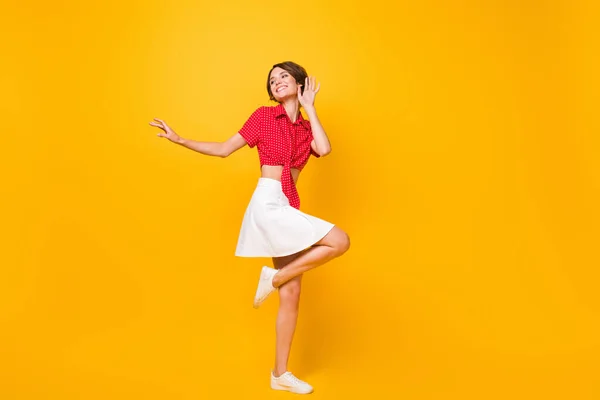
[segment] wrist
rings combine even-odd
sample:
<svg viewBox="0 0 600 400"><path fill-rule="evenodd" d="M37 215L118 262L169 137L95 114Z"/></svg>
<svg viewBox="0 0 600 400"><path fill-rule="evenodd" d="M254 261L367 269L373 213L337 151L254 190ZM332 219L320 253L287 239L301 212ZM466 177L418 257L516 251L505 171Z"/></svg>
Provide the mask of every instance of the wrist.
<svg viewBox="0 0 600 400"><path fill-rule="evenodd" d="M315 113L316 111L315 107L314 105L310 105L308 106L304 106L304 110L308 113Z"/></svg>

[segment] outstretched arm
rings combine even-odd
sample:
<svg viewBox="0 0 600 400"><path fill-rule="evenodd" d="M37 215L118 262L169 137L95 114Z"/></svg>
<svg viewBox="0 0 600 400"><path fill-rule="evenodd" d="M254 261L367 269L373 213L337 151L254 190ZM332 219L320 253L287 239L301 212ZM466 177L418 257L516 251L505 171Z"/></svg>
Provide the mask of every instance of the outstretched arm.
<svg viewBox="0 0 600 400"><path fill-rule="evenodd" d="M155 122L149 122L150 125L160 128L165 133L158 133L157 136L166 138L172 142L205 155L221 157L223 158L228 156L242 147L247 144L245 140L238 132L232 136L225 142L205 142L186 139L180 136L162 120L154 118Z"/></svg>

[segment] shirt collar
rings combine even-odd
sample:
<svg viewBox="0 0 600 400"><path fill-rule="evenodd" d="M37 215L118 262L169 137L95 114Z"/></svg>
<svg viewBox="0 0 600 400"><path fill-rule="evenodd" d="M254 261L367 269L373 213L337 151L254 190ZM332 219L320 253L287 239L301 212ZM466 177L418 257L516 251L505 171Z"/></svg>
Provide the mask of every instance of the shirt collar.
<svg viewBox="0 0 600 400"><path fill-rule="evenodd" d="M282 103L279 103L274 109L275 117L287 116L287 113ZM298 116L296 122L302 124L305 128L309 129L310 127L310 121L304 119L301 112L298 112Z"/></svg>

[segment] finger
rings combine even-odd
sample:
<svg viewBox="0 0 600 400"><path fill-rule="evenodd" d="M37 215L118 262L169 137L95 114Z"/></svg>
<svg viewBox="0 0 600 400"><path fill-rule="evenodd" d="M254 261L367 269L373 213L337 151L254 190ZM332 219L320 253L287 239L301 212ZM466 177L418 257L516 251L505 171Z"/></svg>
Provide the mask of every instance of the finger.
<svg viewBox="0 0 600 400"><path fill-rule="evenodd" d="M316 94L319 90L320 88L320 82L319 82L315 91Z"/></svg>
<svg viewBox="0 0 600 400"><path fill-rule="evenodd" d="M308 90L310 90L310 82L308 76L305 79L305 91Z"/></svg>
<svg viewBox="0 0 600 400"><path fill-rule="evenodd" d="M166 124L163 120L156 118L153 119L157 121L159 121L161 124L165 124L166 126Z"/></svg>
<svg viewBox="0 0 600 400"><path fill-rule="evenodd" d="M165 131L167 130L162 126L162 125L154 123L150 123L150 125L157 127L162 130Z"/></svg>

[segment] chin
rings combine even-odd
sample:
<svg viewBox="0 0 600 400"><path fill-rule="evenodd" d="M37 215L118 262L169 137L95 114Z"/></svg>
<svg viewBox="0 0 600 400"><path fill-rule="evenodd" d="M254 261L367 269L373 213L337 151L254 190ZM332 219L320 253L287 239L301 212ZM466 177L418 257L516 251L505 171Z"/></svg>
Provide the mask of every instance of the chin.
<svg viewBox="0 0 600 400"><path fill-rule="evenodd" d="M281 103L282 102L289 99L296 98L296 95L287 95L282 97L276 96L274 96L276 100L277 101Z"/></svg>

